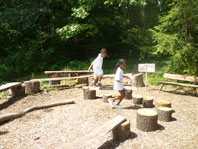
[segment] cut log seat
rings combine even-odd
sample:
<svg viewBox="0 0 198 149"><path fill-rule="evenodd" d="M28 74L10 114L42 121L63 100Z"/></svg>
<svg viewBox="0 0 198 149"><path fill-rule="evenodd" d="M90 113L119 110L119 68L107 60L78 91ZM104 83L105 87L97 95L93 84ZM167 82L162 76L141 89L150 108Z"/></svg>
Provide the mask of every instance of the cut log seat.
<svg viewBox="0 0 198 149"><path fill-rule="evenodd" d="M15 82L11 83L8 83L1 86L0 87L0 92L10 89L14 87L19 86L23 83L20 82Z"/></svg>
<svg viewBox="0 0 198 149"><path fill-rule="evenodd" d="M63 148L70 149L81 149L83 148L95 140L96 140L100 137L102 137L106 135L107 133L111 131L115 128L121 124L126 121L126 118L125 118L121 116L118 116L109 121L103 124L102 126L98 127L94 130L85 136L83 137L73 141L73 142L66 144L67 145ZM102 144L99 146L98 146L99 148Z"/></svg>
<svg viewBox="0 0 198 149"><path fill-rule="evenodd" d="M9 89L11 89L11 92L13 93L10 93L14 96L20 96L25 94L24 89L24 87L21 82L14 82L12 83L8 83L4 85L0 86L0 92L5 91Z"/></svg>

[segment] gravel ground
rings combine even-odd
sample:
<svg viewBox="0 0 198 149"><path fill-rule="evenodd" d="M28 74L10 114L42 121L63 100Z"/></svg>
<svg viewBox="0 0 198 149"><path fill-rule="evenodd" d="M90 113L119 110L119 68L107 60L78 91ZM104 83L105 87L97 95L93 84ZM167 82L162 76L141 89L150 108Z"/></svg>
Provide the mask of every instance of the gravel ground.
<svg viewBox="0 0 198 149"><path fill-rule="evenodd" d="M108 148L125 149L160 149L194 149L198 148L198 97L190 95L184 95L177 91L177 94L170 92L173 88L165 87L165 92L158 92L159 87L149 87L146 93L144 88L140 88L133 93L136 94L153 96L155 100L160 99L167 99L172 102L172 106L175 111L173 114L174 119L170 122L159 122L159 130L152 132L143 132L136 129L136 115L137 109L141 108L141 106L134 106L131 100L124 100L121 105L128 109L111 109L107 104L102 102L102 95L106 93L111 93L113 96L118 94L116 91L104 90L97 91L98 98L95 100L83 100L83 91L80 89L75 89L55 90L47 93L43 92L33 95L27 96L21 99L11 99L11 104L6 104L7 100L0 99L0 114L11 112L17 112L27 107L35 105L40 105L52 102L65 100L66 99L75 99L76 104L59 106L48 109L40 110L29 113L22 117L9 122L0 126L0 149L47 149L63 149L65 144L81 137L100 126L105 122L119 115L123 116L129 119L131 123L131 138L123 142L114 142L110 139L112 138L111 133L108 134L104 137L97 140L99 141L91 143L88 148L96 148L97 144L107 141Z"/></svg>

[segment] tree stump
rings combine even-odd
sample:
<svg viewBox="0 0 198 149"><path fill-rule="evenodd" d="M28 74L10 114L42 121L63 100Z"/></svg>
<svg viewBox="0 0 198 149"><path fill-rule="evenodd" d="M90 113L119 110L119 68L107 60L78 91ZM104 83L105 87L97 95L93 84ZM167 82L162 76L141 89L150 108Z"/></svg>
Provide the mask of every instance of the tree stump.
<svg viewBox="0 0 198 149"><path fill-rule="evenodd" d="M23 85L18 85L20 86L16 86L11 88L11 92L12 96L21 96L25 95L25 86Z"/></svg>
<svg viewBox="0 0 198 149"><path fill-rule="evenodd" d="M83 91L84 95L84 99L95 99L96 97L96 90L84 89L84 93Z"/></svg>
<svg viewBox="0 0 198 149"><path fill-rule="evenodd" d="M157 129L157 125L158 115L156 111L155 113L155 111L151 109L147 109L143 108L145 109L139 109L137 112L136 122L136 126L139 130L148 132L150 131L154 131Z"/></svg>
<svg viewBox="0 0 198 149"><path fill-rule="evenodd" d="M165 100L161 99L160 100L156 100L158 101L156 102L158 107L170 107L171 109L171 102L169 100Z"/></svg>
<svg viewBox="0 0 198 149"><path fill-rule="evenodd" d="M143 81L143 74L141 73L137 74L136 74L131 77L131 86L134 87L144 87L145 85Z"/></svg>
<svg viewBox="0 0 198 149"><path fill-rule="evenodd" d="M104 94L103 97L103 101L104 103L108 103L108 98L112 98L112 95L110 94Z"/></svg>
<svg viewBox="0 0 198 149"><path fill-rule="evenodd" d="M125 90L125 99L132 99L132 90L126 89Z"/></svg>
<svg viewBox="0 0 198 149"><path fill-rule="evenodd" d="M173 112L172 108L168 107L158 107L157 112L158 110L158 119L161 121L167 122L171 121L172 116L172 112Z"/></svg>
<svg viewBox="0 0 198 149"><path fill-rule="evenodd" d="M58 80L54 80L56 81L49 81L49 85L55 85L60 84L60 81ZM52 74L48 75L49 78L53 78L60 77L60 74Z"/></svg>
<svg viewBox="0 0 198 149"><path fill-rule="evenodd" d="M142 104L143 98L143 96L137 95L133 95L132 99L133 97L133 103L136 104Z"/></svg>
<svg viewBox="0 0 198 149"><path fill-rule="evenodd" d="M26 81L24 82L25 86L25 94L29 94L28 95L36 93L40 91L40 82L34 82Z"/></svg>
<svg viewBox="0 0 198 149"><path fill-rule="evenodd" d="M143 107L146 108L152 108L154 106L153 103L153 97L144 97L143 100Z"/></svg>
<svg viewBox="0 0 198 149"><path fill-rule="evenodd" d="M130 138L131 134L130 127L130 122L131 121L127 120L120 125L112 130L113 136L113 140L116 141L123 141L129 138Z"/></svg>

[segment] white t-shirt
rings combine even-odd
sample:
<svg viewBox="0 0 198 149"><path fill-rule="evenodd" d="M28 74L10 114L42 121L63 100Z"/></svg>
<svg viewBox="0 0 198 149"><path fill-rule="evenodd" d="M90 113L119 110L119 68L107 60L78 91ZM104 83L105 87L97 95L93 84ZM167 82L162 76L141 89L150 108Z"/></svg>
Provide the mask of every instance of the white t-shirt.
<svg viewBox="0 0 198 149"><path fill-rule="evenodd" d="M94 74L99 75L103 75L102 64L103 66L103 58L100 53L99 55L98 53L98 57L92 62Z"/></svg>
<svg viewBox="0 0 198 149"><path fill-rule="evenodd" d="M114 90L123 90L124 89L123 84L119 81L123 80L123 71L119 66L116 71L114 83Z"/></svg>

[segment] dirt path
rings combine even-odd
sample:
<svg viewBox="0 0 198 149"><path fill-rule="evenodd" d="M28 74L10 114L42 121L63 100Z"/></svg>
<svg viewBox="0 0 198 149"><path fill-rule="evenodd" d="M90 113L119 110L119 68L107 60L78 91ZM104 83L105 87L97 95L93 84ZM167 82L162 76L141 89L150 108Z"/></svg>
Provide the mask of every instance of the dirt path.
<svg viewBox="0 0 198 149"><path fill-rule="evenodd" d="M117 115L121 115L128 118L131 122L131 128L132 134L131 138L121 143L111 141L111 134L108 134L106 137L99 139L99 142L109 140L109 148L126 149L146 149L150 148L157 149L193 149L198 148L198 98L196 97L186 95L174 94L169 92L164 92L158 93L158 87L150 87L147 92L147 95L152 96L156 99L162 98L171 100L173 109L177 112L173 113L174 120L170 122L159 122L160 126L158 131L152 132L143 132L136 129L136 115L137 109L142 107L134 106L131 100L124 100L122 104L123 107L129 107L126 109L121 110L115 109L111 109L107 104L102 102L102 97L95 100L83 100L83 93L81 89L74 89L54 91L47 93L42 92L37 94L25 97L15 102L4 109L1 109L0 114L19 111L27 107L67 99L75 99L76 104L60 106L32 112L20 118L0 126L0 149L36 149L40 148L49 149L57 149L64 148L64 144L85 135L94 129ZM105 93L110 93L117 96L117 91L97 91L97 96L101 97ZM141 88L134 92L135 94L146 95L144 88ZM3 105L4 100L0 100L0 105ZM89 148L95 148L94 145L98 143L96 142ZM165 88L166 91L171 89Z"/></svg>

